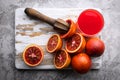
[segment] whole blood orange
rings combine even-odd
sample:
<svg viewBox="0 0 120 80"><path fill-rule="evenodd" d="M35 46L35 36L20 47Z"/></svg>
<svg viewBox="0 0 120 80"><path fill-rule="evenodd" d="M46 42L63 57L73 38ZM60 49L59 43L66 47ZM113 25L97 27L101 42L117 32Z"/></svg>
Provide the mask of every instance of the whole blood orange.
<svg viewBox="0 0 120 80"><path fill-rule="evenodd" d="M84 37L79 33L75 33L75 34L71 36L71 37L67 39L65 47L67 51L67 52L72 53L80 52L85 48L86 42Z"/></svg>
<svg viewBox="0 0 120 80"><path fill-rule="evenodd" d="M81 74L85 74L86 73L90 70L91 66L92 63L90 58L87 54L83 53L80 53L74 56L73 57L71 62L72 68L76 71Z"/></svg>
<svg viewBox="0 0 120 80"><path fill-rule="evenodd" d="M62 40L58 34L54 34L49 38L46 48L48 52L52 53L61 49L62 45Z"/></svg>
<svg viewBox="0 0 120 80"><path fill-rule="evenodd" d="M90 56L94 57L98 57L102 55L105 49L105 46L103 41L98 38L91 38L87 41L86 46L86 53Z"/></svg>
<svg viewBox="0 0 120 80"><path fill-rule="evenodd" d="M35 44L31 44L29 45L24 49L23 54L23 59L26 64L30 66L36 66L40 64L43 59L44 56L43 51L41 47Z"/></svg>
<svg viewBox="0 0 120 80"><path fill-rule="evenodd" d="M54 57L54 64L57 69L62 69L68 67L71 61L71 57L70 56L65 49L60 49L62 50L57 51Z"/></svg>

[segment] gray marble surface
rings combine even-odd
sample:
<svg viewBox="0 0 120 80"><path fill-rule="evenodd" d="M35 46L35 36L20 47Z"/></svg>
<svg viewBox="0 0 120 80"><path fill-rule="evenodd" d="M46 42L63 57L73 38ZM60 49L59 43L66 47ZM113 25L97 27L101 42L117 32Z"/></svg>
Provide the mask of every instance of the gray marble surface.
<svg viewBox="0 0 120 80"><path fill-rule="evenodd" d="M120 80L120 50L119 52L120 46L120 4L119 6L120 2L119 0L59 0L61 1L55 0L0 0L0 80L44 80ZM15 9L20 8L25 8L23 7L27 7L46 8L63 8L65 7L70 8L74 7L75 8L86 8L90 7L99 8L103 10L104 14L105 22L105 26L102 32L102 36L104 41L106 45L106 48L105 53L103 57L103 65L101 69L99 70L92 70L86 74L85 75L81 75L71 70L58 71L58 70L34 70L17 70L15 67L15 45L14 47L15 41L15 36L14 32L15 28L14 23Z"/></svg>

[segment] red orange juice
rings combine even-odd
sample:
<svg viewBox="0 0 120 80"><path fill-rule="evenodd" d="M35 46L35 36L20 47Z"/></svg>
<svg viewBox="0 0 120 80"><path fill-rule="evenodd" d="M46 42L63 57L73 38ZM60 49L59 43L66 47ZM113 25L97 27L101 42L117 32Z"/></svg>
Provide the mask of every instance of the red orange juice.
<svg viewBox="0 0 120 80"><path fill-rule="evenodd" d="M104 19L101 13L98 11L94 9L86 9L88 10L84 10L79 16L77 21L78 27L81 33L83 33L83 35L88 36L93 36L99 33L102 29L104 25Z"/></svg>

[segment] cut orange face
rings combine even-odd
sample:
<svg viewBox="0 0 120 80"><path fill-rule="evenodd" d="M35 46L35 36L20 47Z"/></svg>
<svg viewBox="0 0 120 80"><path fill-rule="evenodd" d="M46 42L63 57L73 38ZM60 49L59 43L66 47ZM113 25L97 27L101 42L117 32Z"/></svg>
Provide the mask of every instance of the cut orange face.
<svg viewBox="0 0 120 80"><path fill-rule="evenodd" d="M65 22L68 22L70 24L70 28L68 32L65 34L61 34L61 38L69 38L70 37L76 32L77 26L72 20L69 19Z"/></svg>
<svg viewBox="0 0 120 80"><path fill-rule="evenodd" d="M49 53L52 53L61 49L62 45L62 40L58 34L54 34L49 38L46 48Z"/></svg>
<svg viewBox="0 0 120 80"><path fill-rule="evenodd" d="M54 64L57 69L62 69L68 67L71 61L71 57L70 56L65 49L63 49L58 51L57 51L54 57Z"/></svg>
<svg viewBox="0 0 120 80"><path fill-rule="evenodd" d="M85 48L86 42L83 36L79 33L75 33L75 34L68 39L67 39L66 43L65 48L67 51L67 52L72 53L76 53L80 52Z"/></svg>
<svg viewBox="0 0 120 80"><path fill-rule="evenodd" d="M31 44L29 45L24 49L23 54L23 59L25 63L29 66L36 66L40 64L43 59L44 56L43 51L41 47L35 44Z"/></svg>

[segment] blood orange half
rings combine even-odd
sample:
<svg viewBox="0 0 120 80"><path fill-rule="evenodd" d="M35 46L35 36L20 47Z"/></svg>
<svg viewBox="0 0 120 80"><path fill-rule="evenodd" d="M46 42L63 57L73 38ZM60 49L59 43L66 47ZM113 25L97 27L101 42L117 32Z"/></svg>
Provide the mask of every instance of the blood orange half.
<svg viewBox="0 0 120 80"><path fill-rule="evenodd" d="M62 40L58 34L54 34L49 38L46 48L48 52L52 53L61 49L62 45Z"/></svg>
<svg viewBox="0 0 120 80"><path fill-rule="evenodd" d="M68 38L72 36L74 34L75 34L77 27L77 26L72 20L69 19L65 21L68 22L70 24L70 28L66 34L61 34L61 38Z"/></svg>
<svg viewBox="0 0 120 80"><path fill-rule="evenodd" d="M79 33L75 33L73 36L68 39L67 39L66 43L65 48L67 51L67 52L72 53L80 52L85 48L86 42L84 37Z"/></svg>
<svg viewBox="0 0 120 80"><path fill-rule="evenodd" d="M68 67L71 61L71 57L70 56L65 49L63 49L58 51L57 51L54 57L54 64L57 69L62 69Z"/></svg>
<svg viewBox="0 0 120 80"><path fill-rule="evenodd" d="M36 66L40 64L43 59L44 56L43 51L41 47L35 44L31 44L29 45L24 49L23 54L23 59L25 63L29 66Z"/></svg>

